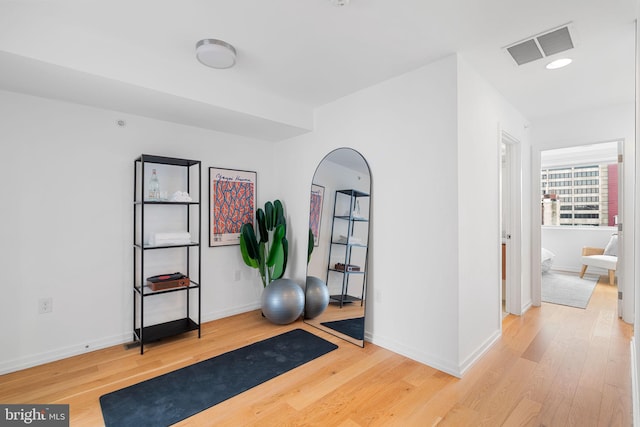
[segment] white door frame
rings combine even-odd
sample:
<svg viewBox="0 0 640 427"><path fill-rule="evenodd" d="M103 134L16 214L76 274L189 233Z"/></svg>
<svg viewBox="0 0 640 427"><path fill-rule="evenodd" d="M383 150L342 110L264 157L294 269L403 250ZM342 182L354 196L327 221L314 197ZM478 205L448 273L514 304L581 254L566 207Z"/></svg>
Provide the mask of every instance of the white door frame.
<svg viewBox="0 0 640 427"><path fill-rule="evenodd" d="M617 278L618 297L617 314L619 318L623 318L624 310L625 278L625 253L624 249L625 245L625 231L624 223L626 219L624 213L626 203L624 177L625 179L624 153L625 141L622 139L618 141L618 219L617 223L618 231L618 267L616 272Z"/></svg>
<svg viewBox="0 0 640 427"><path fill-rule="evenodd" d="M502 176L502 167L500 174L500 207L502 211L502 183L505 178L508 183L507 189L509 205L504 224L500 223L500 229L505 231L504 241L506 245L506 281L505 310L510 314L522 315L522 261L521 257L522 249L522 181L521 144L518 140L503 130L500 130L499 147L504 143L506 150L506 176Z"/></svg>

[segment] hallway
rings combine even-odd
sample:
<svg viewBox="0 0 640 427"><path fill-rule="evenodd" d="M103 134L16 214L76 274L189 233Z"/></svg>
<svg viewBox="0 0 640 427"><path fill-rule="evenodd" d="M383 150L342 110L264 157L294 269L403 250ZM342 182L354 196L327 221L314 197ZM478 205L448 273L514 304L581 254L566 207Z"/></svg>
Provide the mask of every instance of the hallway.
<svg viewBox="0 0 640 427"><path fill-rule="evenodd" d="M531 309L522 317L508 316L503 323L503 337L458 385L476 382L439 425L572 426L632 426L632 407L630 361L630 343L634 328L616 317L617 289L608 285L606 276L601 276L586 310L546 303ZM497 408L506 407L514 408L508 415Z"/></svg>

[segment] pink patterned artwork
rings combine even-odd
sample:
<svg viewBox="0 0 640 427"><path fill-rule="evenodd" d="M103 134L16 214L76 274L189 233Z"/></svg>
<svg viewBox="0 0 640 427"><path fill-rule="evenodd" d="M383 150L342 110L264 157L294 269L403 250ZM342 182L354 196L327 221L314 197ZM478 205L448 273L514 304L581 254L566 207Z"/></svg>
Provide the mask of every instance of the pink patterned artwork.
<svg viewBox="0 0 640 427"><path fill-rule="evenodd" d="M256 186L256 172L240 171L226 169L210 168L210 246L217 246L239 244L240 229L245 222L253 223L255 208Z"/></svg>
<svg viewBox="0 0 640 427"><path fill-rule="evenodd" d="M312 184L310 203L310 215L309 226L311 230L314 237L314 246L319 246L319 238L321 221L323 204L324 187L318 185Z"/></svg>

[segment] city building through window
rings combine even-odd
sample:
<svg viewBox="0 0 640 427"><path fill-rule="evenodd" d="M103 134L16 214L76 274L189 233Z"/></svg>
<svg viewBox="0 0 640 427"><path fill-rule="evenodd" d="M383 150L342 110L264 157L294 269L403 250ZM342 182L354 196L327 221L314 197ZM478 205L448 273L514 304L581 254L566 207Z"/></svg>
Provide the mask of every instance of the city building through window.
<svg viewBox="0 0 640 427"><path fill-rule="evenodd" d="M618 184L617 141L565 149L551 150L543 152L541 160L541 193L542 225L569 226L616 226L618 217Z"/></svg>

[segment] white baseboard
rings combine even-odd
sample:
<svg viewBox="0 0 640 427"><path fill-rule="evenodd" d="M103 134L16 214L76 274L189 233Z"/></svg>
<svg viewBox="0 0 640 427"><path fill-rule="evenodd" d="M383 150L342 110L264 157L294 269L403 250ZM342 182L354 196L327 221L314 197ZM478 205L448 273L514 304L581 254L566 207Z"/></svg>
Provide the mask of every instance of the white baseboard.
<svg viewBox="0 0 640 427"><path fill-rule="evenodd" d="M638 381L637 351L635 341L635 337L632 337L630 344L630 349L632 385L632 400L633 422L633 426L640 427L640 393Z"/></svg>
<svg viewBox="0 0 640 427"><path fill-rule="evenodd" d="M552 266L550 270L551 272L562 273L580 274L582 268L577 268L573 266ZM600 275L608 274L608 270L602 268L596 267L589 267L585 275L599 276Z"/></svg>
<svg viewBox="0 0 640 427"><path fill-rule="evenodd" d="M560 273L574 273L579 274L581 269L580 267L568 266L555 265L551 266L550 271Z"/></svg>
<svg viewBox="0 0 640 427"><path fill-rule="evenodd" d="M459 367L435 356L431 354L427 354L416 350L400 343L391 338L387 338L378 336L368 336L365 332L365 340L398 354L429 366L456 377L461 378L461 373Z"/></svg>
<svg viewBox="0 0 640 427"><path fill-rule="evenodd" d="M460 367L460 376L464 375L480 358L486 354L486 353L495 343L502 335L501 330L497 330L468 357L464 360Z"/></svg>
<svg viewBox="0 0 640 427"><path fill-rule="evenodd" d="M375 337L365 331L365 340L399 354L456 377L461 378L493 345L501 337L501 331L497 330L469 356L460 365L456 365L430 354L423 353L415 349L399 343L395 340L377 336Z"/></svg>
<svg viewBox="0 0 640 427"><path fill-rule="evenodd" d="M117 345L132 341L132 333L125 334L97 339L92 341L48 351L0 363L0 375L40 365L74 356Z"/></svg>
<svg viewBox="0 0 640 427"><path fill-rule="evenodd" d="M260 301L255 303L233 307L228 309L209 312L202 315L202 323L204 323L220 319L255 310L261 308Z"/></svg>
<svg viewBox="0 0 640 427"><path fill-rule="evenodd" d="M101 338L87 342L51 350L44 352L27 356L12 360L0 362L0 375L5 374L56 361L116 345L124 344L132 341L133 336L132 332L124 334ZM239 314L260 308L260 304L256 303L243 306L234 307L229 309L203 314L201 323L203 323Z"/></svg>

